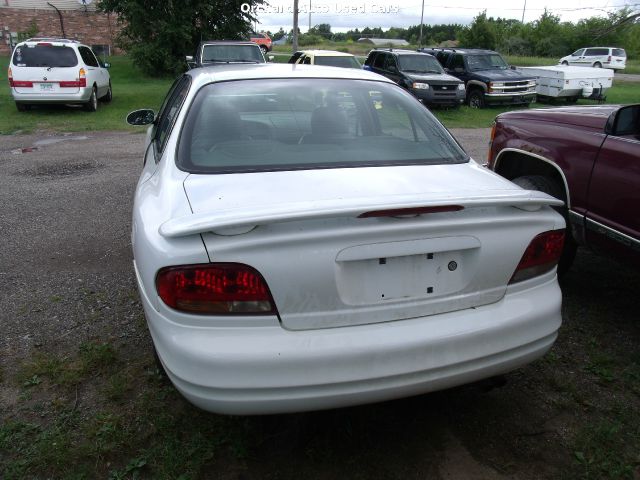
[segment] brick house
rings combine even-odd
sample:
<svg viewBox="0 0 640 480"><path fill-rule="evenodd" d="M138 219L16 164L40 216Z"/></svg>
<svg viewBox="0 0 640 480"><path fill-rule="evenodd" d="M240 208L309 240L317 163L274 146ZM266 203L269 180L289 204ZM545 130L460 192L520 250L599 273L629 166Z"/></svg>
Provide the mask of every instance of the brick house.
<svg viewBox="0 0 640 480"><path fill-rule="evenodd" d="M19 36L65 37L71 39L77 39L85 44L93 47L98 55L109 55L117 50L114 44L119 28L116 15L98 12L96 8L97 0L0 0L0 55L7 55L11 53L11 45L16 43Z"/></svg>

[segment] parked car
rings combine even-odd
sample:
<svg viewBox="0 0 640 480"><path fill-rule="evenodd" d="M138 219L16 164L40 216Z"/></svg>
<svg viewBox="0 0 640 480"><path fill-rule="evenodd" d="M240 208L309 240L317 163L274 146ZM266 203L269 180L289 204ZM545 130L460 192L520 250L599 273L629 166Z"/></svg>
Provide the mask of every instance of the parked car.
<svg viewBox="0 0 640 480"><path fill-rule="evenodd" d="M560 59L558 63L564 65L581 66L585 67L606 68L617 70L623 70L626 66L626 54L625 49L613 47L591 47L587 48L582 48L577 50L571 54Z"/></svg>
<svg viewBox="0 0 640 480"><path fill-rule="evenodd" d="M265 55L272 50L273 46L272 40L267 33L256 33L254 32L250 34L250 41L251 41L259 45L262 50L264 55Z"/></svg>
<svg viewBox="0 0 640 480"><path fill-rule="evenodd" d="M8 78L12 96L19 111L25 111L33 105L52 104L81 104L89 111L95 111L98 107L98 100L110 102L113 96L108 63L102 63L89 47L74 40L55 38L31 38L17 44L12 54L8 71Z"/></svg>
<svg viewBox="0 0 640 480"><path fill-rule="evenodd" d="M442 65L447 73L460 79L465 83L466 91L466 103L473 108L482 108L488 105L500 104L527 105L536 101L536 81L534 76L523 73L511 68L499 53L491 50L469 49L422 49L422 51L434 55Z"/></svg>
<svg viewBox="0 0 640 480"><path fill-rule="evenodd" d="M346 68L353 68L360 69L362 67L354 55L347 53L337 51L325 50L305 50L295 52L287 62L291 64L304 64L328 66L332 66Z"/></svg>
<svg viewBox="0 0 640 480"><path fill-rule="evenodd" d="M564 201L566 205L560 209L571 228L568 234L560 269L566 271L573 260L577 246L582 245L607 254L616 255L626 263L630 262L640 266L640 105L618 106L605 106L558 108L504 113L497 117L493 130L488 164L491 169L525 188L543 191Z"/></svg>
<svg viewBox="0 0 640 480"><path fill-rule="evenodd" d="M410 92L424 103L428 105L436 105L459 106L465 100L465 90L464 83L452 76L445 73L438 61L431 55L414 51L394 49L386 50L373 50L368 54L363 68L387 77Z"/></svg>
<svg viewBox="0 0 640 480"><path fill-rule="evenodd" d="M236 41L216 40L202 41L198 47L195 56L187 56L186 61L189 68L195 68L210 65L223 64L266 63L263 51L257 44L251 41Z"/></svg>
<svg viewBox="0 0 640 480"><path fill-rule="evenodd" d="M171 381L186 398L203 409L230 414L272 413L322 409L380 401L441 389L509 371L542 356L553 344L561 321L561 296L554 267L562 248L565 221L550 206L563 204L545 193L528 192L472 161L435 117L407 92L384 77L361 70L302 65L270 64L192 69L175 82L157 116L150 110L138 110L127 116L131 124L151 124L142 172L135 193L132 224L134 264L140 295L158 358Z"/></svg>

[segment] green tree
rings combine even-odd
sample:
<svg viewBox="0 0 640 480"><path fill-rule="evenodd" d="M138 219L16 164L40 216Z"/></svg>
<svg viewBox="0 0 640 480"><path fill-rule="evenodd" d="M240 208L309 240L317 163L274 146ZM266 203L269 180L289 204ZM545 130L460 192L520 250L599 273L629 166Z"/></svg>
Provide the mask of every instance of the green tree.
<svg viewBox="0 0 640 480"><path fill-rule="evenodd" d="M132 0L101 0L100 7L103 11L116 13L123 27L118 38L119 45L131 55L138 66L148 74L175 74L185 69L184 55L193 55L200 40L219 39L237 39L246 38L255 19L251 10L241 6L245 4L254 7L264 4L264 0L184 0L180 1Z"/></svg>
<svg viewBox="0 0 640 480"><path fill-rule="evenodd" d="M469 27L460 31L459 38L461 46L472 48L481 48L495 50L497 43L497 38L493 18L488 19L486 15L486 11L484 11L475 17Z"/></svg>

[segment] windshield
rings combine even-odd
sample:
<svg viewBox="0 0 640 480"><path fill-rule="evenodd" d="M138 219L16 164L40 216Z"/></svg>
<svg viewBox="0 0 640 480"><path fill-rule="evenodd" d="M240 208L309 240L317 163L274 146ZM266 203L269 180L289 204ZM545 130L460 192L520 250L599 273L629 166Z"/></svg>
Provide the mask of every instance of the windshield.
<svg viewBox="0 0 640 480"><path fill-rule="evenodd" d="M473 71L482 70L497 70L495 69L503 70L508 68L508 64L504 60L499 54L486 54L482 55L471 55L467 56L467 61L469 70Z"/></svg>
<svg viewBox="0 0 640 480"><path fill-rule="evenodd" d="M264 63L264 58L258 45L228 45L204 45L202 55L202 63L232 63L237 62L260 63Z"/></svg>
<svg viewBox="0 0 640 480"><path fill-rule="evenodd" d="M401 71L425 73L444 73L440 64L435 58L427 55L420 55L399 55L398 58L399 67Z"/></svg>
<svg viewBox="0 0 640 480"><path fill-rule="evenodd" d="M76 53L72 48L65 46L41 45L32 45L24 44L16 47L13 57L13 65L23 67L55 67L59 68L78 66L78 61Z"/></svg>
<svg viewBox="0 0 640 480"><path fill-rule="evenodd" d="M362 68L356 58L351 56L314 56L314 64L317 65L328 66L332 66L346 68L354 68L358 69Z"/></svg>
<svg viewBox="0 0 640 480"><path fill-rule="evenodd" d="M266 79L233 81L206 85L198 92L188 113L179 143L178 166L183 170L194 173L222 173L369 166L459 163L468 161L468 157L432 114L412 97L397 86L381 82L347 79L308 78L304 79Z"/></svg>

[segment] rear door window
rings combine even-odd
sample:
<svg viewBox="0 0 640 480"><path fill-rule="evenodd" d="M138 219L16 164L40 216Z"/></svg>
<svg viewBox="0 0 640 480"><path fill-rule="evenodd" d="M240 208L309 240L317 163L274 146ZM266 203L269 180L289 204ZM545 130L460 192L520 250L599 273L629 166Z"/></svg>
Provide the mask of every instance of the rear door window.
<svg viewBox="0 0 640 480"><path fill-rule="evenodd" d="M374 62L374 67L380 69L384 69L385 61L387 55L382 53L379 53L376 58Z"/></svg>
<svg viewBox="0 0 640 480"><path fill-rule="evenodd" d="M64 46L44 45L35 45L31 46L24 44L16 47L12 61L13 65L21 67L54 67L59 68L78 66L78 61L76 53L71 47Z"/></svg>
<svg viewBox="0 0 640 480"><path fill-rule="evenodd" d="M624 49L621 49L615 48L613 49L612 50L612 54L613 56L622 57L626 57L626 53Z"/></svg>
<svg viewBox="0 0 640 480"><path fill-rule="evenodd" d="M175 85L161 109L157 122L157 129L154 138L156 150L159 156L163 152L168 138L169 137L178 114L189 90L190 80L190 76L183 76ZM159 158L157 156L156 162Z"/></svg>
<svg viewBox="0 0 640 480"><path fill-rule="evenodd" d="M609 50L605 48L591 48L586 50L586 56L604 56L609 54Z"/></svg>
<svg viewBox="0 0 640 480"><path fill-rule="evenodd" d="M94 55L90 49L86 47L79 47L78 49L81 56L84 62L87 66L98 67L99 65Z"/></svg>

